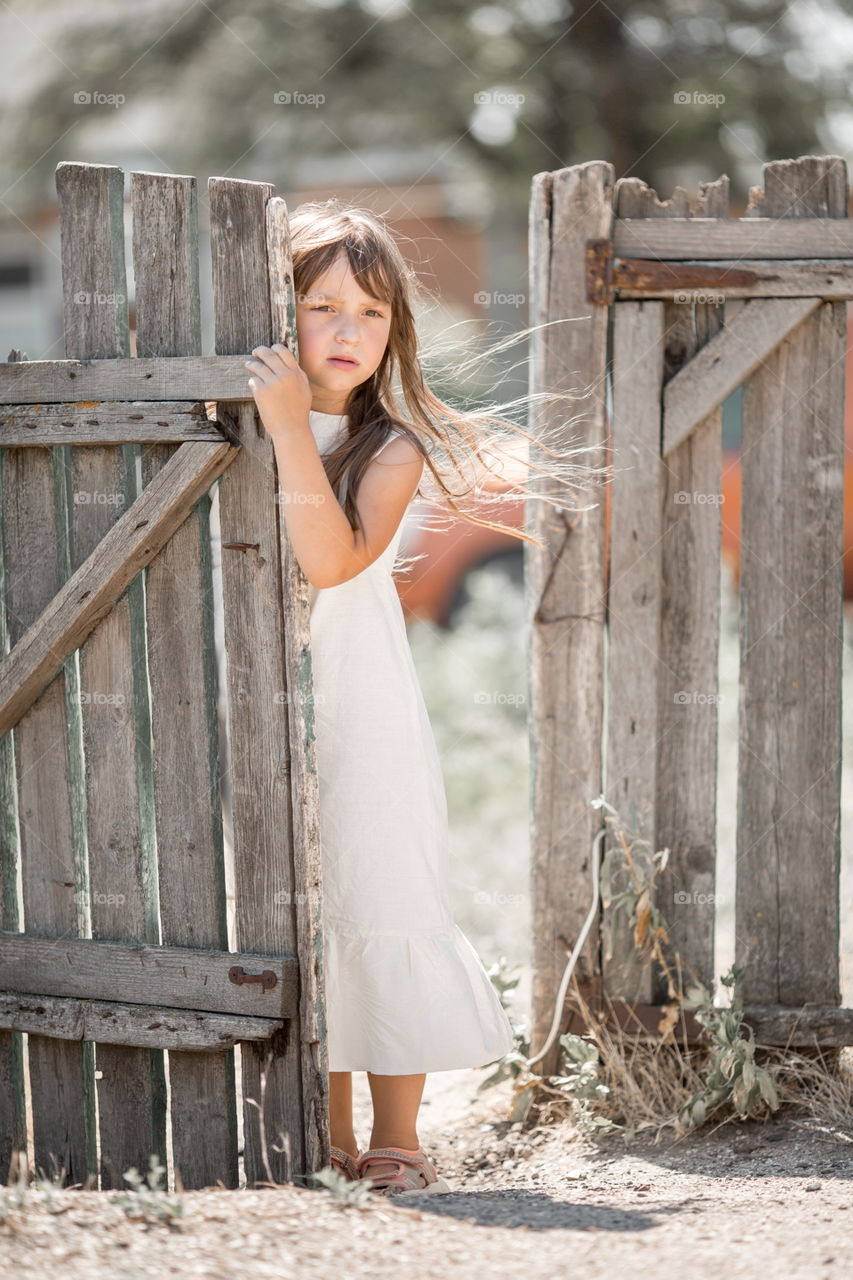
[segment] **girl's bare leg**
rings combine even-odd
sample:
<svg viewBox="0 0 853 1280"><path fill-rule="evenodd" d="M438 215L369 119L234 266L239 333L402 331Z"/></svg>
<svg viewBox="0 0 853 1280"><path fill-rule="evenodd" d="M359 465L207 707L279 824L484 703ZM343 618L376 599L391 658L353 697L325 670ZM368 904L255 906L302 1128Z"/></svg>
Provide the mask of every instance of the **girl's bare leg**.
<svg viewBox="0 0 853 1280"><path fill-rule="evenodd" d="M352 1097L352 1074L348 1072L329 1072L329 1108L330 1142L355 1157L358 1153L358 1149L353 1126Z"/></svg>
<svg viewBox="0 0 853 1280"><path fill-rule="evenodd" d="M417 1132L417 1117L425 1084L426 1074L418 1074L394 1076L367 1073L373 1105L373 1124L369 1148L393 1146L416 1150L420 1144ZM393 1163L381 1164L377 1161L371 1168L371 1177L385 1172L392 1173L396 1170Z"/></svg>

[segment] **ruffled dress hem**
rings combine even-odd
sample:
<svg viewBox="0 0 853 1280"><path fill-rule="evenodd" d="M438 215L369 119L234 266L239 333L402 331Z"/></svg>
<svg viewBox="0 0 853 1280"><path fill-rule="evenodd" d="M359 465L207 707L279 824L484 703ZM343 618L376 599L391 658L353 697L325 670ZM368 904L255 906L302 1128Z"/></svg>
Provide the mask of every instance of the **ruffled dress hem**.
<svg viewBox="0 0 853 1280"><path fill-rule="evenodd" d="M374 1074L400 1075L489 1066L510 1052L515 1044L512 1028L498 995L469 940L454 922L439 934L397 933L361 933L342 921L327 921L323 930L327 1003L337 1011L337 1023L328 1026L328 1070L333 1071L368 1071Z"/></svg>

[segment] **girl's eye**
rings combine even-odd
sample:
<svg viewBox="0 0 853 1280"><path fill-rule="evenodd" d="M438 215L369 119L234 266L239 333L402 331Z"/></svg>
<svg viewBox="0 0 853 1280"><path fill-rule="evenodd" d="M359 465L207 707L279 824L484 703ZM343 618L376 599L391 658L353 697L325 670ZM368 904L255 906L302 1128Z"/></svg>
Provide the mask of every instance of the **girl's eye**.
<svg viewBox="0 0 853 1280"><path fill-rule="evenodd" d="M313 310L318 310L329 309L330 304L319 304L311 309ZM375 308L367 309L371 311L380 318L383 318L382 313Z"/></svg>

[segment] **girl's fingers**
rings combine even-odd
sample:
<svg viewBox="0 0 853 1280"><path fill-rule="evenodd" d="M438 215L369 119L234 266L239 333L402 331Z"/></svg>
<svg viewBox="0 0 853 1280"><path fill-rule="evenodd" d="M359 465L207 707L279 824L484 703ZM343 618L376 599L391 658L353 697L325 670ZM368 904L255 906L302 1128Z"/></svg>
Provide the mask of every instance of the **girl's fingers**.
<svg viewBox="0 0 853 1280"><path fill-rule="evenodd" d="M284 345L279 343L270 348L265 346L259 346L252 351L252 355L261 360L270 368L280 372L282 365L289 367L295 363L292 353Z"/></svg>
<svg viewBox="0 0 853 1280"><path fill-rule="evenodd" d="M273 380L276 375L274 370L272 370L260 360L254 360L252 361L244 361L244 366L256 376L257 381L263 384Z"/></svg>

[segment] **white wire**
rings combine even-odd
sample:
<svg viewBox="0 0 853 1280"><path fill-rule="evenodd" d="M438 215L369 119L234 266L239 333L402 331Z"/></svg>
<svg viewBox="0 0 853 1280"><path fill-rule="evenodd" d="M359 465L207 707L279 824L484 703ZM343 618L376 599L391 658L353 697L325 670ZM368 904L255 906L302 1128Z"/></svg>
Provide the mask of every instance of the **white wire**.
<svg viewBox="0 0 853 1280"><path fill-rule="evenodd" d="M555 1039L562 1019L564 1003L570 980L587 935L598 910L599 895L600 842L607 830L603 825L593 841L592 854L592 869L593 899L585 921L564 971L555 1005L552 1024L544 1046L535 1056L523 1060L526 1065L530 1066L545 1056Z"/></svg>

